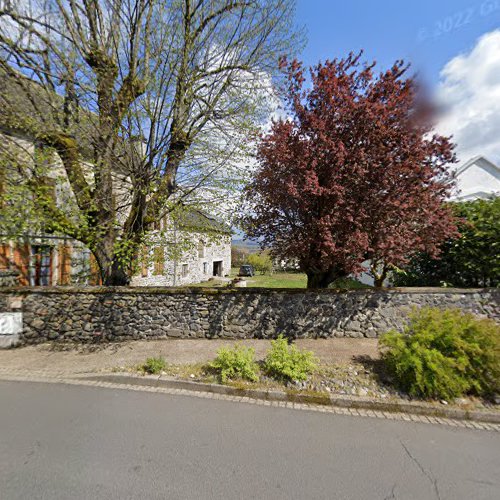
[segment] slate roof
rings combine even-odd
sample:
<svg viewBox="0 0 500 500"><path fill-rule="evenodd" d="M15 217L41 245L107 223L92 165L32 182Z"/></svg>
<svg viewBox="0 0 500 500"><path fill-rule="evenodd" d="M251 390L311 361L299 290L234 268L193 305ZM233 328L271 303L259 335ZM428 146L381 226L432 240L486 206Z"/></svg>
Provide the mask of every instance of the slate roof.
<svg viewBox="0 0 500 500"><path fill-rule="evenodd" d="M182 210L176 217L176 221L180 229L195 232L213 232L231 234L231 230L229 226L197 209L193 209L187 208L186 210Z"/></svg>
<svg viewBox="0 0 500 500"><path fill-rule="evenodd" d="M62 112L64 105L64 98L55 92L50 92L35 81L19 73L16 78L0 66L0 127L3 131L15 133L35 139L36 132L42 132L54 128L75 136L80 147L80 152L85 159L91 159L93 155L92 144L97 116L90 112L80 108L79 113L79 119L72 130L64 130L62 126Z"/></svg>

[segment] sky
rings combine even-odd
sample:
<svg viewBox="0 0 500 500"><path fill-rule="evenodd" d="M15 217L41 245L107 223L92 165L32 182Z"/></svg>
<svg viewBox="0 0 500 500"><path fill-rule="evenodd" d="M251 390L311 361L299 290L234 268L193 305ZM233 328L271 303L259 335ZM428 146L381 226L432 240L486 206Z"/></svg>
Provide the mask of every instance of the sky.
<svg viewBox="0 0 500 500"><path fill-rule="evenodd" d="M296 22L306 28L307 44L299 57L309 66L321 60L343 57L351 51L364 50L366 60L375 61L384 69L398 59L404 59L427 85L431 87L437 100L445 111L437 126L439 132L452 136L457 144L457 155L461 162L480 153L500 165L500 0L423 0L414 2L395 0L368 1L354 0L343 2L331 0L297 0Z"/></svg>

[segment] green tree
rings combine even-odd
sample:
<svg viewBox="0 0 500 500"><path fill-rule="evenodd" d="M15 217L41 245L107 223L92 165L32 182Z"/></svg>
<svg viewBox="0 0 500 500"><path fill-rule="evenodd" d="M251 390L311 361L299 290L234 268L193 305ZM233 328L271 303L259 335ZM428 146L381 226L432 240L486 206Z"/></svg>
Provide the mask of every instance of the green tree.
<svg viewBox="0 0 500 500"><path fill-rule="evenodd" d="M248 264L252 265L255 269L255 270L259 272L263 275L272 273L273 265L271 257L269 251L262 251L264 252L254 253L250 254L247 259Z"/></svg>
<svg viewBox="0 0 500 500"><path fill-rule="evenodd" d="M14 153L11 144L0 143L5 165L17 173L6 178L14 186L21 177L30 193L36 215L42 217L45 232L65 234L85 244L96 258L105 285L128 284L131 272L131 263L147 232L168 213L180 204L197 198L194 193L200 192L201 202L221 200L221 188L239 180L234 169L246 155L248 142L243 139L258 128L268 111L270 83L276 73L278 57L292 50L298 40L293 25L294 0L262 0L240 1L218 0L28 0L21 2L4 2L0 8L0 124L3 130L21 131L46 151L58 153L64 190L72 202L63 205L43 193L52 185L39 171L35 161L26 161L23 155L34 156L32 148L23 146L12 134L12 146L25 148L22 154ZM7 206L16 206L4 198Z"/></svg>
<svg viewBox="0 0 500 500"><path fill-rule="evenodd" d="M247 249L235 246L232 246L231 251L231 258L232 266L235 267L239 267L242 265L247 263L249 252Z"/></svg>
<svg viewBox="0 0 500 500"><path fill-rule="evenodd" d="M449 204L460 221L459 226L460 238L446 241L440 248L441 252L438 258L432 258L424 253L417 256L410 263L394 275L394 282L396 286L434 286L481 287L485 286L496 287L500 285L500 197L487 200L479 200Z"/></svg>

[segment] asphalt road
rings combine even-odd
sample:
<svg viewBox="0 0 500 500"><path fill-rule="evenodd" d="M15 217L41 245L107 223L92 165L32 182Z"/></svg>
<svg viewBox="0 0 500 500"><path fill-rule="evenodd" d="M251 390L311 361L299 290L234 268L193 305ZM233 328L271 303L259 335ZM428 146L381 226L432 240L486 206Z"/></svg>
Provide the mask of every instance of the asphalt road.
<svg viewBox="0 0 500 500"><path fill-rule="evenodd" d="M350 417L189 397L64 385L17 382L0 382L0 499L65 499L232 499L405 499L475 500L500 498L500 435L496 433L380 419Z"/></svg>

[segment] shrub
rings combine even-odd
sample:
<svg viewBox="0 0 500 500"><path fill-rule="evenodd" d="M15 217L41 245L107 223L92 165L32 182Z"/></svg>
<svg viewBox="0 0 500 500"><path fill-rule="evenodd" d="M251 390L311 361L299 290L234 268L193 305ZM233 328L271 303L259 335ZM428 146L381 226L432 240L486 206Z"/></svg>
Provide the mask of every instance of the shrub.
<svg viewBox="0 0 500 500"><path fill-rule="evenodd" d="M317 361L312 352L298 349L296 345L289 345L286 339L281 334L277 339L271 342L271 348L266 357L264 363L265 369L267 374L279 380L298 381L303 381L307 379L308 375L312 373L317 366Z"/></svg>
<svg viewBox="0 0 500 500"><path fill-rule="evenodd" d="M443 243L440 248L440 253L436 259L424 253L420 253L395 273L392 278L395 286L444 286L448 285L460 287L496 287L500 285L500 197L496 197L490 200L477 200L459 203L455 202L449 203L459 221L458 227L461 237Z"/></svg>
<svg viewBox="0 0 500 500"><path fill-rule="evenodd" d="M424 308L410 314L410 320L403 333L391 331L381 337L382 357L389 371L395 379L397 385L412 396L450 400L468 393L483 396L494 394L500 390L500 327L493 320L481 319L455 309L443 310L435 308Z"/></svg>
<svg viewBox="0 0 500 500"><path fill-rule="evenodd" d="M218 372L221 380L224 384L229 379L239 378L254 381L258 381L258 366L254 359L255 353L254 349L245 347L237 344L234 348L222 348L218 350L216 358L209 366Z"/></svg>
<svg viewBox="0 0 500 500"><path fill-rule="evenodd" d="M250 254L247 259L248 264L253 266L255 270L259 272L263 275L268 274L272 274L273 268L273 264L269 252L263 252Z"/></svg>
<svg viewBox="0 0 500 500"><path fill-rule="evenodd" d="M151 374L158 374L162 372L166 368L167 364L163 357L159 357L155 358L148 358L142 367L145 372Z"/></svg>

